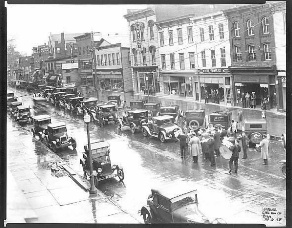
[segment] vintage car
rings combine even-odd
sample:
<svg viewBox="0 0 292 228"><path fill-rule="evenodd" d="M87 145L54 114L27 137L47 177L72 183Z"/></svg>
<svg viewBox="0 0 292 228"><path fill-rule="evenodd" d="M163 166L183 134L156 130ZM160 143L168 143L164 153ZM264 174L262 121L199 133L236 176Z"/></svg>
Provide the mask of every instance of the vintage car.
<svg viewBox="0 0 292 228"><path fill-rule="evenodd" d="M66 87L59 87L55 88L55 90L56 94L58 92L65 92L66 94Z"/></svg>
<svg viewBox="0 0 292 228"><path fill-rule="evenodd" d="M7 107L9 107L13 102L17 102L17 98L15 97L7 97Z"/></svg>
<svg viewBox="0 0 292 228"><path fill-rule="evenodd" d="M47 127L51 122L51 117L48 115L40 115L32 117L33 121L33 128L31 130L33 134L33 137L38 136L40 140L42 140L44 139L46 134L47 134Z"/></svg>
<svg viewBox="0 0 292 228"><path fill-rule="evenodd" d="M54 152L58 152L60 149L67 148L70 146L73 148L73 151L76 147L76 141L74 138L70 137L68 137L67 132L66 124L64 123L52 123L47 126L47 131L45 137L44 136L45 144Z"/></svg>
<svg viewBox="0 0 292 228"><path fill-rule="evenodd" d="M22 105L22 102L16 101L13 102L12 101L8 107L8 113L12 114L10 115L13 116L17 107Z"/></svg>
<svg viewBox="0 0 292 228"><path fill-rule="evenodd" d="M150 115L153 116L157 116L159 111L160 111L160 103L144 103L144 109L148 110L149 112L150 110Z"/></svg>
<svg viewBox="0 0 292 228"><path fill-rule="evenodd" d="M137 109L144 109L144 104L145 102L141 100L137 101L130 101L130 107L132 110Z"/></svg>
<svg viewBox="0 0 292 228"><path fill-rule="evenodd" d="M113 103L111 104L116 104L118 106L122 105L121 104L121 100L120 96L115 96L111 95L113 96L108 96L108 102Z"/></svg>
<svg viewBox="0 0 292 228"><path fill-rule="evenodd" d="M63 96L67 93L63 92L56 92L52 94L51 93L50 100L51 104L55 105L53 106L58 106L59 104L59 102L61 98L61 96Z"/></svg>
<svg viewBox="0 0 292 228"><path fill-rule="evenodd" d="M17 106L13 114L14 119L18 122L22 124L23 123L31 123L32 119L30 111L30 107L23 106L21 105L22 106Z"/></svg>
<svg viewBox="0 0 292 228"><path fill-rule="evenodd" d="M68 103L66 103L65 108L67 110L73 113L73 114L82 115L83 115L83 111L81 107L81 102L82 102L84 98L82 97L72 97L71 99L70 97Z"/></svg>
<svg viewBox="0 0 292 228"><path fill-rule="evenodd" d="M134 110L131 110L126 112L126 115L121 118L117 119L119 120L119 124L118 127L121 131L122 127L126 126L130 127L132 133L135 133L138 129L138 131L142 130L142 125L146 123L147 123L148 117L148 110L138 109Z"/></svg>
<svg viewBox="0 0 292 228"><path fill-rule="evenodd" d="M28 84L28 82L24 80L16 80L16 88L19 89L26 89Z"/></svg>
<svg viewBox="0 0 292 228"><path fill-rule="evenodd" d="M34 107L38 106L39 105L45 106L47 102L46 98L42 97L33 97L33 101Z"/></svg>
<svg viewBox="0 0 292 228"><path fill-rule="evenodd" d="M61 95L59 102L59 107L65 109L67 105L68 106L69 104L69 99L74 97L77 95L73 94L66 94L62 96Z"/></svg>
<svg viewBox="0 0 292 228"><path fill-rule="evenodd" d="M78 91L77 93L77 87L72 87L74 86L70 87L66 87L65 93L66 92L68 94L73 94L77 95Z"/></svg>
<svg viewBox="0 0 292 228"><path fill-rule="evenodd" d="M267 123L266 119L246 119L248 120L244 120L244 130L249 139L249 147L251 148L255 148L257 144L259 144L263 138L264 137L262 136L267 134Z"/></svg>
<svg viewBox="0 0 292 228"><path fill-rule="evenodd" d="M231 112L221 111L216 111L218 112L214 112L210 114L209 113L208 120L208 124L212 124L214 127L216 124L220 124L221 125L223 129L228 130L230 127L231 126L232 114Z"/></svg>
<svg viewBox="0 0 292 228"><path fill-rule="evenodd" d="M28 84L26 88L27 92L29 92L30 93L38 90L38 86L36 82L28 82Z"/></svg>
<svg viewBox="0 0 292 228"><path fill-rule="evenodd" d="M42 97L47 98L45 99L49 100L49 96L50 97L53 92L54 94L55 89L53 88L47 88L45 89L44 89L42 93Z"/></svg>
<svg viewBox="0 0 292 228"><path fill-rule="evenodd" d="M173 121L173 117L168 115L162 115L164 116L160 116L152 117L152 118L148 120L147 124L146 124L142 126L142 130L143 136L147 137L148 136L158 137L161 142L165 142L167 140L171 139L175 139L175 132L176 132L182 129L171 121Z"/></svg>
<svg viewBox="0 0 292 228"><path fill-rule="evenodd" d="M91 117L91 121L96 121L97 109L97 105L98 99L93 97L91 97L87 99L82 101L81 104L83 114L84 116L85 112L89 112L88 113Z"/></svg>
<svg viewBox="0 0 292 228"><path fill-rule="evenodd" d="M100 126L105 126L104 125L109 123L110 122L118 122L117 110L117 106L114 104L107 104L105 105L101 105L97 106L98 110L96 116L96 118Z"/></svg>
<svg viewBox="0 0 292 228"><path fill-rule="evenodd" d="M195 131L199 130L200 127L205 127L205 110L201 109L199 110L190 110L186 111L184 117L186 125L189 131Z"/></svg>
<svg viewBox="0 0 292 228"><path fill-rule="evenodd" d="M139 211L143 218L145 224L158 223L190 223L207 224L214 223L212 224L226 223L223 219L217 218L211 221L201 212L199 208L198 195L197 189L191 186L179 185L172 184L158 189L151 189L151 193L148 197L147 201L147 205L142 207L140 211Z"/></svg>
<svg viewBox="0 0 292 228"><path fill-rule="evenodd" d="M178 117L180 114L180 110L178 105L174 105L170 106L164 106L160 107L158 114L159 116L168 115L169 115L173 117L173 121L176 122Z"/></svg>
<svg viewBox="0 0 292 228"><path fill-rule="evenodd" d="M14 92L9 92L11 91L8 92L7 90L7 98L12 98L10 97L14 98L15 96Z"/></svg>
<svg viewBox="0 0 292 228"><path fill-rule="evenodd" d="M92 157L92 161L94 180L95 186L98 187L98 183L103 180L111 178L118 177L119 180L122 181L124 180L124 172L122 168L117 165L113 165L111 164L110 155L110 146L107 142L103 141L96 141L98 142L93 142L90 144ZM87 145L85 146L84 147L83 157L84 158L80 159L80 164L82 165L84 173L84 178L89 178L90 176L89 157L88 159L89 154L87 153L89 153Z"/></svg>

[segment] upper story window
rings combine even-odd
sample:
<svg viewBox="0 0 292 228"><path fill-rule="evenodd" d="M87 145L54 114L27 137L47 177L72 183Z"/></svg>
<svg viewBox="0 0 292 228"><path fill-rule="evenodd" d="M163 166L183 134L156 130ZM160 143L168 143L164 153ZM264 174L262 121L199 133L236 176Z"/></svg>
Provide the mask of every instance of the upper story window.
<svg viewBox="0 0 292 228"><path fill-rule="evenodd" d="M240 37L240 31L239 24L237 21L233 23L234 35L236 37Z"/></svg>
<svg viewBox="0 0 292 228"><path fill-rule="evenodd" d="M220 47L221 57L221 67L225 67L226 65L226 56L225 47L221 48Z"/></svg>
<svg viewBox="0 0 292 228"><path fill-rule="evenodd" d="M161 61L162 69L166 69L166 63L165 54L162 54L161 57Z"/></svg>
<svg viewBox="0 0 292 228"><path fill-rule="evenodd" d="M264 58L264 60L271 60L272 59L271 56L270 44L263 44Z"/></svg>
<svg viewBox="0 0 292 228"><path fill-rule="evenodd" d="M115 65L115 55L116 54L112 53L112 64Z"/></svg>
<svg viewBox="0 0 292 228"><path fill-rule="evenodd" d="M97 65L100 66L100 56L98 54L96 57L97 61Z"/></svg>
<svg viewBox="0 0 292 228"><path fill-rule="evenodd" d="M134 42L136 42L136 30L134 25L131 26L132 40Z"/></svg>
<svg viewBox="0 0 292 228"><path fill-rule="evenodd" d="M180 29L177 29L178 39L178 44L180 44L178 45L183 44L183 39L182 28L178 28Z"/></svg>
<svg viewBox="0 0 292 228"><path fill-rule="evenodd" d="M81 47L78 47L78 54L81 55Z"/></svg>
<svg viewBox="0 0 292 228"><path fill-rule="evenodd" d="M143 65L146 65L146 48L144 47L142 51L142 55Z"/></svg>
<svg viewBox="0 0 292 228"><path fill-rule="evenodd" d="M189 54L190 68L191 69L195 69L195 56L194 52L190 52Z"/></svg>
<svg viewBox="0 0 292 228"><path fill-rule="evenodd" d="M206 67L206 60L205 51L202 51L201 54L202 63L202 67Z"/></svg>
<svg viewBox="0 0 292 228"><path fill-rule="evenodd" d="M180 69L183 70L185 69L184 54L185 53L179 53L179 57Z"/></svg>
<svg viewBox="0 0 292 228"><path fill-rule="evenodd" d="M262 26L262 30L263 34L269 34L269 21L267 17L262 18L262 22L261 20Z"/></svg>
<svg viewBox="0 0 292 228"><path fill-rule="evenodd" d="M211 24L209 27L209 36L210 40L214 40L214 32L213 27Z"/></svg>
<svg viewBox="0 0 292 228"><path fill-rule="evenodd" d="M187 28L188 36L188 43L193 43L193 30L192 26L190 26Z"/></svg>
<svg viewBox="0 0 292 228"><path fill-rule="evenodd" d="M151 20L149 21L148 22L149 32L150 36L150 40L153 40L154 38L154 22L155 21Z"/></svg>
<svg viewBox="0 0 292 228"><path fill-rule="evenodd" d="M222 23L221 22L218 26L219 30L219 35L220 39L224 39L224 27Z"/></svg>
<svg viewBox="0 0 292 228"><path fill-rule="evenodd" d="M203 43L204 40L204 28L200 28L200 38Z"/></svg>
<svg viewBox="0 0 292 228"><path fill-rule="evenodd" d="M162 31L163 32L159 32L160 42L160 46L164 46L164 32Z"/></svg>
<svg viewBox="0 0 292 228"><path fill-rule="evenodd" d="M238 46L234 46L234 51L235 55L234 58L235 56L234 60L237 61L242 61L242 57L241 48Z"/></svg>
<svg viewBox="0 0 292 228"><path fill-rule="evenodd" d="M116 53L116 59L117 65L118 65L122 64L120 62L120 53Z"/></svg>
<svg viewBox="0 0 292 228"><path fill-rule="evenodd" d="M175 68L175 62L174 53L170 53L170 65L172 70L176 69Z"/></svg>
<svg viewBox="0 0 292 228"><path fill-rule="evenodd" d="M173 45L173 31L171 30L169 30L169 44L170 46Z"/></svg>
<svg viewBox="0 0 292 228"><path fill-rule="evenodd" d="M250 36L254 35L254 25L251 20L247 20L246 25L247 29L247 33L249 37Z"/></svg>
<svg viewBox="0 0 292 228"><path fill-rule="evenodd" d="M132 49L132 51L134 59L134 64L137 65L137 50L136 49Z"/></svg>
<svg viewBox="0 0 292 228"><path fill-rule="evenodd" d="M150 45L149 50L151 54L152 65L156 65L156 50L155 46L151 46Z"/></svg>
<svg viewBox="0 0 292 228"><path fill-rule="evenodd" d="M104 64L106 67L107 63L107 54L104 54Z"/></svg>
<svg viewBox="0 0 292 228"><path fill-rule="evenodd" d="M216 61L215 50L211 50L211 55L212 67L216 67Z"/></svg>
<svg viewBox="0 0 292 228"><path fill-rule="evenodd" d="M108 61L110 67L111 64L111 54L108 54Z"/></svg>
<svg viewBox="0 0 292 228"><path fill-rule="evenodd" d="M248 61L252 61L256 60L256 57L255 46L251 45L248 45Z"/></svg>

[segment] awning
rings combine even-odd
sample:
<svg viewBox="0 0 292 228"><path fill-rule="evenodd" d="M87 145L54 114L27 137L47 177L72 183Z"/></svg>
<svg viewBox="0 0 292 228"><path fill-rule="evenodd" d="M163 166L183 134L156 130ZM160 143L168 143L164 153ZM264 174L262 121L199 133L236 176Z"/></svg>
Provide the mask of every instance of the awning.
<svg viewBox="0 0 292 228"><path fill-rule="evenodd" d="M86 78L89 79L94 77L91 75L80 75L82 79L83 78Z"/></svg>
<svg viewBox="0 0 292 228"><path fill-rule="evenodd" d="M260 84L260 87L267 88L268 88L268 84Z"/></svg>
<svg viewBox="0 0 292 228"><path fill-rule="evenodd" d="M240 83L235 83L235 86L240 87L244 86L244 84Z"/></svg>

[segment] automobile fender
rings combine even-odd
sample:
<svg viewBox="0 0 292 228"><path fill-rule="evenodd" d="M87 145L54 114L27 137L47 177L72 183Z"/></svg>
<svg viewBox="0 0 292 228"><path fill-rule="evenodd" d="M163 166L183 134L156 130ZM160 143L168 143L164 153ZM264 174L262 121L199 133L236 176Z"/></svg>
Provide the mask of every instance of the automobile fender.
<svg viewBox="0 0 292 228"><path fill-rule="evenodd" d="M56 145L56 141L52 141L53 144Z"/></svg>
<svg viewBox="0 0 292 228"><path fill-rule="evenodd" d="M163 134L166 140L166 132L167 131L163 130L159 133L162 134Z"/></svg>
<svg viewBox="0 0 292 228"><path fill-rule="evenodd" d="M135 123L133 121L130 125L131 128L133 126L135 129L137 127Z"/></svg>
<svg viewBox="0 0 292 228"><path fill-rule="evenodd" d="M149 213L151 216L152 217L151 211L149 206L147 205L148 206L143 206L140 211L140 215L142 215L146 213Z"/></svg>
<svg viewBox="0 0 292 228"><path fill-rule="evenodd" d="M152 135L148 126L142 126L143 130L144 128L150 136Z"/></svg>

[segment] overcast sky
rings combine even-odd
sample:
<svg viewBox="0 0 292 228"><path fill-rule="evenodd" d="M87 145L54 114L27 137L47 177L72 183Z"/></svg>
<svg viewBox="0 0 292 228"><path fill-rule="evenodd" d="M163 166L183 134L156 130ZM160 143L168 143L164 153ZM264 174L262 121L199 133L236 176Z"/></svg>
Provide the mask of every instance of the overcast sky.
<svg viewBox="0 0 292 228"><path fill-rule="evenodd" d="M7 4L7 39L15 39L14 43L16 46L17 51L23 54L32 55L32 47L46 43L48 43L48 37L50 33L55 34L60 34L61 32L68 33L101 32L104 38L108 34L118 33L126 38L128 35L127 20L122 16L127 13L127 9L142 9L147 7L147 5L40 5L11 5Z"/></svg>

